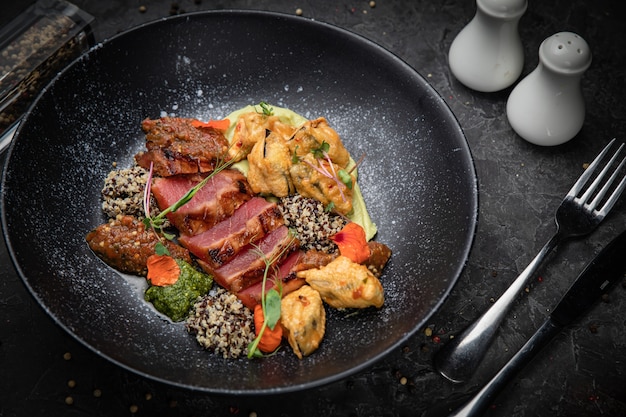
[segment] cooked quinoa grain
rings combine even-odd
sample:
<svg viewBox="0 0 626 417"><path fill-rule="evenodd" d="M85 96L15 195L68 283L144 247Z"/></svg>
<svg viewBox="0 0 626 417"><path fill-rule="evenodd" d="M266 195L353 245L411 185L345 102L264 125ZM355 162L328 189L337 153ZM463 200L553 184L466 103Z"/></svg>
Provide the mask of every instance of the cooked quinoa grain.
<svg viewBox="0 0 626 417"><path fill-rule="evenodd" d="M322 203L314 199L303 197L298 194L281 198L278 205L283 215L286 226L295 230L303 250L308 250L313 249L329 253L337 253L338 248L329 238L341 230L348 221L342 216L325 211Z"/></svg>
<svg viewBox="0 0 626 417"><path fill-rule="evenodd" d="M114 170L107 175L104 186L101 192L103 199L102 209L109 218L115 218L119 215L128 215L140 218L144 217L143 198L144 190L148 176L148 171L136 165L130 168ZM151 200L151 208L153 214L158 213L158 209L153 197Z"/></svg>
<svg viewBox="0 0 626 417"><path fill-rule="evenodd" d="M199 298L193 307L189 316L186 321L186 327L189 333L196 335L196 339L201 346L208 350L221 355L225 358L236 358L247 354L247 345L253 341L255 336L253 326L253 314L235 295L220 287L216 286L209 294Z"/></svg>

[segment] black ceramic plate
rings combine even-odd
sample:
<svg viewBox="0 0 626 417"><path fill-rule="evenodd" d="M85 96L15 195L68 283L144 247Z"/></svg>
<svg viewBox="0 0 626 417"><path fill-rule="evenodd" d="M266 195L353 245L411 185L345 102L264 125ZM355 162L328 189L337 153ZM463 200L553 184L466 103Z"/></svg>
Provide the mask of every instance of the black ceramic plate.
<svg viewBox="0 0 626 417"><path fill-rule="evenodd" d="M256 12L209 12L169 18L131 30L96 47L62 73L43 92L19 128L3 177L2 222L10 254L27 287L53 320L100 355L139 374L179 386L217 393L267 393L292 391L324 384L362 370L394 349L425 324L450 291L464 267L474 235L477 212L477 189L473 163L460 125L439 95L410 66L372 42L330 25L290 16ZM330 314L326 336L318 352L299 361L288 347L267 360L225 360L200 349L181 324L166 323L145 303L132 284L94 256L84 241L86 232L105 221L100 209L100 189L115 161L119 167L130 166L134 154L145 145L140 120L167 114L205 119L223 117L232 110L262 101L292 109L308 117L326 116L354 156L367 155L360 171L360 182L369 210L379 229L377 239L391 246L394 254L382 278L387 298L381 311L369 310L358 315Z"/></svg>

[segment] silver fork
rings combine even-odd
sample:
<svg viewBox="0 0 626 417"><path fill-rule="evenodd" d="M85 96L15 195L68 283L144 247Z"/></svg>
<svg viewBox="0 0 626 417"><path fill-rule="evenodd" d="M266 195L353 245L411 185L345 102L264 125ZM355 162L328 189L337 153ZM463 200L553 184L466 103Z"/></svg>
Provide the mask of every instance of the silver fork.
<svg viewBox="0 0 626 417"><path fill-rule="evenodd" d="M626 162L625 156L607 179L605 178L615 164L625 144L620 145L590 185L584 190L585 186L605 158L616 139L613 139L594 160L575 183L556 211L555 220L557 228L555 233L526 268L513 282L497 301L478 319L460 334L451 339L435 356L435 367L443 376L454 382L463 382L470 378L480 363L500 324L529 279L537 270L548 254L564 240L589 234L601 223L626 187L626 177L622 178L607 199L603 199L620 173Z"/></svg>

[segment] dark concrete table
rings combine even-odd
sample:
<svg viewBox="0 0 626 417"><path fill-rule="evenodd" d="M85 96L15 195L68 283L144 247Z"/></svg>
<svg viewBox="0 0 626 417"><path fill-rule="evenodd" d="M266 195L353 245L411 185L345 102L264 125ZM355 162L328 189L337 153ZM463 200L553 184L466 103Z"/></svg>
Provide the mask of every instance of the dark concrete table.
<svg viewBox="0 0 626 417"><path fill-rule="evenodd" d="M567 29L583 36L592 48L593 62L582 83L588 110L584 127L575 139L559 147L543 148L527 144L510 129L504 109L510 89L488 95L471 91L455 80L447 66L447 51L456 34L473 16L476 7L472 0L426 1L378 0L373 8L367 0L340 2L309 0L227 1L114 1L76 0L77 5L96 17L95 34L98 42L137 24L179 12L228 8L259 9L294 14L300 9L303 17L338 25L375 41L399 56L429 80L450 106L464 130L474 158L479 182L479 225L468 264L447 301L404 346L370 368L344 380L314 390L285 396L259 397L218 397L174 388L139 377L104 360L58 328L29 295L11 264L4 242L0 243L0 416L121 416L126 415L179 416L420 416L427 412L446 411L478 388L506 362L540 324L587 261L626 226L626 202L622 202L602 226L588 238L564 244L519 297L475 377L466 384L455 385L443 379L432 367L432 356L453 333L459 331L495 300L535 255L554 230L553 212L583 167L613 136L623 139L626 128L626 87L624 80L626 34L618 0L531 2L519 25L526 56L523 77L537 66L539 43L548 36ZM623 285L574 326L565 330L529 364L494 402L487 416L626 416L626 290Z"/></svg>

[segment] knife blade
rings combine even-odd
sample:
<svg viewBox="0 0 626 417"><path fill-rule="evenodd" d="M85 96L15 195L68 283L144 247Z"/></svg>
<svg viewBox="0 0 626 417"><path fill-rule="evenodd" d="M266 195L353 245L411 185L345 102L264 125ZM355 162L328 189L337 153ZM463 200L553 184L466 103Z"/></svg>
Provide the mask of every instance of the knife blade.
<svg viewBox="0 0 626 417"><path fill-rule="evenodd" d="M572 323L590 309L619 281L623 279L626 273L626 230L610 242L581 272L546 320L527 342L480 391L466 404L452 413L451 416L460 417L480 416L485 412L496 396L517 373L557 334L566 326Z"/></svg>

